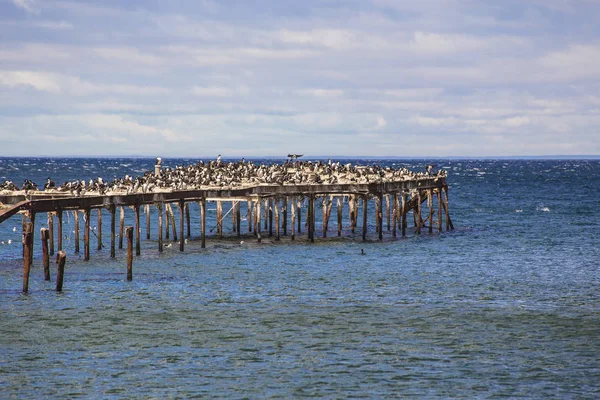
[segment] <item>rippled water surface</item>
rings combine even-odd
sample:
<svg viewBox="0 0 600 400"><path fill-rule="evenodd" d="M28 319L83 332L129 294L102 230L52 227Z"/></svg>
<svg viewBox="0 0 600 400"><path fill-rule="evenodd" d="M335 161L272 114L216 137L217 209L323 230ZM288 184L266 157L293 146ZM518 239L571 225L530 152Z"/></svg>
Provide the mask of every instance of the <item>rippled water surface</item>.
<svg viewBox="0 0 600 400"><path fill-rule="evenodd" d="M90 262L73 253L72 219L65 216L67 261L63 294L55 293L55 265L51 282L44 282L37 246L28 295L21 294L22 270L19 215L0 225L0 239L14 243L0 245L0 389L2 398L366 398L414 397L419 398L599 398L600 389L600 160L437 160L438 167L447 168L454 231L393 239L388 230L380 243L371 225L367 244L346 230L339 240L333 224L328 238L309 244L303 232L293 243L287 236L279 243L267 237L260 245L249 235L241 239L208 237L206 250L198 242L198 209L192 207L192 236L183 254L176 245L158 254L155 231L142 245L142 256L134 258L134 280L125 281L125 252L119 249L116 260L110 259L107 249L96 251L94 236ZM152 167L152 159L18 159L0 158L0 181L32 178L40 184L49 176L59 182L69 179L137 175ZM426 160L377 160L381 164L423 169ZM105 218L104 239L108 243L109 218ZM167 164L185 164L188 160L166 160ZM216 212L209 207L209 228ZM37 219L36 228L44 226L45 216Z"/></svg>

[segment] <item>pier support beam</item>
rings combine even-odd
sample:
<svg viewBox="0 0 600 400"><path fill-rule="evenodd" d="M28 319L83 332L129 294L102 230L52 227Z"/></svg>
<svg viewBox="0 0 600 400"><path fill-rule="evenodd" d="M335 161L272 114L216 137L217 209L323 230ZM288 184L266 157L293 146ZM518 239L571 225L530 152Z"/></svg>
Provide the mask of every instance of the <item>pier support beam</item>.
<svg viewBox="0 0 600 400"><path fill-rule="evenodd" d="M256 202L256 209L255 213L257 221L256 228L257 240L259 244L261 241L261 205L262 199L259 198Z"/></svg>
<svg viewBox="0 0 600 400"><path fill-rule="evenodd" d="M342 197L338 197L337 200L337 237L341 237L343 221L343 210Z"/></svg>
<svg viewBox="0 0 600 400"><path fill-rule="evenodd" d="M64 272L66 260L66 254L64 251L60 250L57 254L57 262L58 266L57 270L56 287L56 291L58 292L62 292L64 276Z"/></svg>
<svg viewBox="0 0 600 400"><path fill-rule="evenodd" d="M146 206L145 204L145 208L146 228L146 239L149 240L150 240L151 236L151 221L150 206L148 203Z"/></svg>
<svg viewBox="0 0 600 400"><path fill-rule="evenodd" d="M402 196L401 215L402 233L402 237L406 237L407 221L407 214L406 205L408 197L408 195L407 194L403 192Z"/></svg>
<svg viewBox="0 0 600 400"><path fill-rule="evenodd" d="M85 221L84 228L84 261L89 261L90 257L90 208L86 208L85 210L84 208L84 223Z"/></svg>
<svg viewBox="0 0 600 400"><path fill-rule="evenodd" d="M236 229L237 237L240 238L241 236L241 202L236 200L235 204L236 224Z"/></svg>
<svg viewBox="0 0 600 400"><path fill-rule="evenodd" d="M45 228L42 228L40 234L42 246L42 255L44 274L44 278L46 281L50 281L49 258L49 248L48 244L49 238L49 229Z"/></svg>
<svg viewBox="0 0 600 400"><path fill-rule="evenodd" d="M390 231L391 220L390 217L390 201L389 194L385 194L386 212L387 227L387 231Z"/></svg>
<svg viewBox="0 0 600 400"><path fill-rule="evenodd" d="M383 197L381 193L378 193L376 199L378 205L377 210L377 214L378 234L379 240L382 241L383 239L383 202L382 197ZM388 208L388 216L389 218L389 206ZM388 223L389 223L389 219L388 218Z"/></svg>
<svg viewBox="0 0 600 400"><path fill-rule="evenodd" d="M119 229L119 241L118 248L121 249L123 248L124 226L125 227L124 223L125 211L123 206L120 206L120 210Z"/></svg>
<svg viewBox="0 0 600 400"><path fill-rule="evenodd" d="M111 258L115 258L116 254L115 250L116 242L116 208L114 204L110 204L109 210L111 221L111 233L110 256Z"/></svg>
<svg viewBox="0 0 600 400"><path fill-rule="evenodd" d="M223 219L222 206L222 202L219 200L217 200L217 231L219 239L222 239L223 237L222 221Z"/></svg>
<svg viewBox="0 0 600 400"><path fill-rule="evenodd" d="M57 230L58 241L57 246L57 251L61 251L63 248L63 221L63 216L62 209L58 209L57 212L58 227Z"/></svg>
<svg viewBox="0 0 600 400"><path fill-rule="evenodd" d="M74 212L73 210L74 216L74 218L75 248L74 252L79 254L80 250L80 244L79 223L79 210L75 210Z"/></svg>
<svg viewBox="0 0 600 400"><path fill-rule="evenodd" d="M102 209L98 207L97 212L97 229L96 233L97 239L97 250L101 251L103 247L102 236Z"/></svg>
<svg viewBox="0 0 600 400"><path fill-rule="evenodd" d="M33 245L33 224L30 222L25 222L23 225L22 241L23 247L23 280L22 293L28 293L29 281L31 265L31 252Z"/></svg>
<svg viewBox="0 0 600 400"><path fill-rule="evenodd" d="M296 204L296 208L298 221L297 226L297 232L300 233L301 233L301 214L302 200L298 199L297 203Z"/></svg>
<svg viewBox="0 0 600 400"><path fill-rule="evenodd" d="M54 237L54 213L52 212L48 212L48 219L49 239L49 254L50 256L54 255L55 248Z"/></svg>
<svg viewBox="0 0 600 400"><path fill-rule="evenodd" d="M398 210L398 196L397 192L393 192L392 203L392 235L394 239L397 238L397 232Z"/></svg>
<svg viewBox="0 0 600 400"><path fill-rule="evenodd" d="M363 195L363 211L362 232L362 241L366 241L367 230L368 218L368 195Z"/></svg>
<svg viewBox="0 0 600 400"><path fill-rule="evenodd" d="M160 202L156 204L158 217L158 248L159 252L163 252L163 203Z"/></svg>
<svg viewBox="0 0 600 400"><path fill-rule="evenodd" d="M200 208L201 220L201 248L205 248L206 246L206 200L203 198L199 203Z"/></svg>
<svg viewBox="0 0 600 400"><path fill-rule="evenodd" d="M250 198L248 201L247 199L247 216L248 228L248 232L252 232L253 220L253 215L252 210L253 206L252 201Z"/></svg>
<svg viewBox="0 0 600 400"><path fill-rule="evenodd" d="M275 217L275 229L276 233L275 236L275 240L278 241L280 240L280 225L279 206L279 202L275 197L272 201Z"/></svg>
<svg viewBox="0 0 600 400"><path fill-rule="evenodd" d="M141 254L141 243L140 234L141 230L140 219L140 206L141 205L137 204L134 206L135 214L135 252L136 256L140 256Z"/></svg>
<svg viewBox="0 0 600 400"><path fill-rule="evenodd" d="M178 204L180 216L180 232L179 249L182 253L184 250L184 245L185 241L183 231L184 233L184 215L186 207L184 201L180 200Z"/></svg>
<svg viewBox="0 0 600 400"><path fill-rule="evenodd" d="M132 281L132 273L133 253L133 230L134 228L130 226L126 226L127 246L127 281Z"/></svg>
<svg viewBox="0 0 600 400"><path fill-rule="evenodd" d="M189 204L185 203L185 212L187 228L187 235L186 235L188 238L191 237L191 222L190 215ZM182 232L182 237L183 235L183 230Z"/></svg>
<svg viewBox="0 0 600 400"><path fill-rule="evenodd" d="M284 196L282 202L283 202L282 209L282 222L283 236L287 236L287 230L288 210L288 196Z"/></svg>
<svg viewBox="0 0 600 400"><path fill-rule="evenodd" d="M291 236L291 240L295 240L295 224L296 216L297 200L295 196L294 195L291 199L291 208L290 206L291 212L291 230L290 228Z"/></svg>

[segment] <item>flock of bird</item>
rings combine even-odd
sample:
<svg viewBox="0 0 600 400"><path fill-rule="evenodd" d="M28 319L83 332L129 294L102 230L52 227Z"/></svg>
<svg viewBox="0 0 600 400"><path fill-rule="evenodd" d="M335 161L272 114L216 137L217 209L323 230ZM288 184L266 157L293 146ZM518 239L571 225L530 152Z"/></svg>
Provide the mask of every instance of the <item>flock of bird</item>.
<svg viewBox="0 0 600 400"><path fill-rule="evenodd" d="M8 180L0 184L0 191L8 192L21 191L28 192L42 190L50 192L62 192L77 196L89 194L127 194L185 190L192 190L225 187L240 187L262 185L343 184L362 184L421 179L446 176L446 170L433 171L434 165L427 165L424 172L412 172L405 168L382 167L375 165L362 165L342 164L330 160L326 162L298 161L299 155L290 155L286 163L257 164L252 161L222 162L219 154L218 159L206 162L202 161L189 166L162 167L162 160L157 158L156 163L160 168L158 175L151 171L137 177L126 175L122 178L116 178L111 181L105 181L100 177L94 179L67 181L58 185L49 177L41 190L31 179L26 179L21 187Z"/></svg>

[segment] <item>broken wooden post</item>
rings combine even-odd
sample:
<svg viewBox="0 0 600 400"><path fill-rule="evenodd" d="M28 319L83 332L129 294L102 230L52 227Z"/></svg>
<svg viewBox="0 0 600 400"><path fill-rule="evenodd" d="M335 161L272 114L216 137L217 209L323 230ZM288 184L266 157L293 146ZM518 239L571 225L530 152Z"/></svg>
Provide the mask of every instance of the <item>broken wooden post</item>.
<svg viewBox="0 0 600 400"><path fill-rule="evenodd" d="M166 204L167 209L167 213L168 213L171 224L171 226L173 234L173 241L177 241L178 239L175 219L173 210L170 203ZM184 232L180 232L181 236Z"/></svg>
<svg viewBox="0 0 600 400"><path fill-rule="evenodd" d="M50 281L49 260L49 251L48 247L49 233L49 229L45 228L42 228L40 233L42 245L42 256L44 272L44 278L46 281Z"/></svg>
<svg viewBox="0 0 600 400"><path fill-rule="evenodd" d="M31 250L33 246L33 224L30 222L25 222L23 225L22 239L23 249L23 280L22 293L28 293L29 280L31 265Z"/></svg>
<svg viewBox="0 0 600 400"><path fill-rule="evenodd" d="M133 229L135 229L131 226L127 226L126 228L127 244L127 280L130 281L132 280L132 273L133 251Z"/></svg>
<svg viewBox="0 0 600 400"><path fill-rule="evenodd" d="M57 268L56 289L57 292L62 292L64 276L64 272L66 260L66 254L64 251L60 250L57 254L57 259L56 263L58 264Z"/></svg>
<svg viewBox="0 0 600 400"><path fill-rule="evenodd" d="M49 254L50 256L54 255L54 225L53 218L54 214L53 212L49 212L47 213L48 217L48 221L49 237Z"/></svg>
<svg viewBox="0 0 600 400"><path fill-rule="evenodd" d="M111 232L110 257L115 259L116 253L115 249L116 241L116 207L113 203L109 206L109 210L111 221Z"/></svg>

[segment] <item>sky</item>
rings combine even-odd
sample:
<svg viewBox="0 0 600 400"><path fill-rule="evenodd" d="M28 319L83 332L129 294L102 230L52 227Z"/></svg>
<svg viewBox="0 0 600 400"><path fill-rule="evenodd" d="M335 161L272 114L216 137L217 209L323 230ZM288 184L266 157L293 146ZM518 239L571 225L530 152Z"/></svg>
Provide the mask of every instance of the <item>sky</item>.
<svg viewBox="0 0 600 400"><path fill-rule="evenodd" d="M221 154L225 157L282 156L293 153L317 156L466 157L569 155L600 155L600 0L204 0L138 1L94 0L86 1L0 0L0 156L119 156L206 157Z"/></svg>

